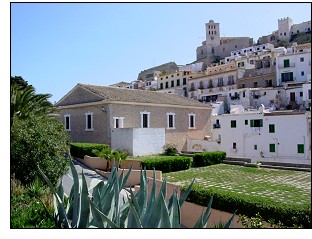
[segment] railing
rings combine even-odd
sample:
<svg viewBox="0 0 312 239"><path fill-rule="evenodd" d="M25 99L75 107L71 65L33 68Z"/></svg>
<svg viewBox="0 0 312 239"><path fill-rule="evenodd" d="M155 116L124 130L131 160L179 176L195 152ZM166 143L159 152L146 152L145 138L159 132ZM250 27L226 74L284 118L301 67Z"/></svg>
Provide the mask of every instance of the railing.
<svg viewBox="0 0 312 239"><path fill-rule="evenodd" d="M216 123L217 124L213 124L213 129L217 128L221 128L221 125Z"/></svg>
<svg viewBox="0 0 312 239"><path fill-rule="evenodd" d="M295 63L291 63L291 64L288 65L290 66L285 66L284 64L280 64L279 63L278 68L286 68L295 67Z"/></svg>

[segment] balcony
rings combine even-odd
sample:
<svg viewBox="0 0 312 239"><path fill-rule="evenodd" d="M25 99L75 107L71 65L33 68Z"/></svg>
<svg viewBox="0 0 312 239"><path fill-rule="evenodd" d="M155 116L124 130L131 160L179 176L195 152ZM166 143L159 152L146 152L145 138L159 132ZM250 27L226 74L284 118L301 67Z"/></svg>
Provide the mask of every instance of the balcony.
<svg viewBox="0 0 312 239"><path fill-rule="evenodd" d="M231 100L239 100L241 98L238 96L231 96Z"/></svg>
<svg viewBox="0 0 312 239"><path fill-rule="evenodd" d="M286 66L283 64L279 64L278 67L279 69L284 68L290 68L295 67L295 63L292 63Z"/></svg>
<svg viewBox="0 0 312 239"><path fill-rule="evenodd" d="M213 125L213 129L220 128L221 128L221 125L216 123L214 124Z"/></svg>

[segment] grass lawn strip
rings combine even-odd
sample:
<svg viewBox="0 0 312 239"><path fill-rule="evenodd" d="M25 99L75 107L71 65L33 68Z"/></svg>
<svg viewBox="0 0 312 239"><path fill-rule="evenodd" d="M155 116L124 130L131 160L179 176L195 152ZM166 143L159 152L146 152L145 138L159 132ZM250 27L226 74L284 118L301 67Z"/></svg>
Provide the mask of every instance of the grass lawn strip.
<svg viewBox="0 0 312 239"><path fill-rule="evenodd" d="M310 204L311 198L311 172L305 172L260 168L249 168L233 165L218 164L206 167L196 168L178 172L174 172L165 174L168 182L173 182L185 186L191 183L192 179L195 178L195 183L208 188L214 188L218 190L229 191L239 194L264 197L283 203L302 204Z"/></svg>

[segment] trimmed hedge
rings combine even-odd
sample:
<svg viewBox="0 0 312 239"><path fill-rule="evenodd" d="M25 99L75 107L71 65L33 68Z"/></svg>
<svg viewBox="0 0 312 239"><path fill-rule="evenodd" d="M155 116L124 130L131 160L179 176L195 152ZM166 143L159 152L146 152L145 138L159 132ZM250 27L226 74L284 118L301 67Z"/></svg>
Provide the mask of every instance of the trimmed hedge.
<svg viewBox="0 0 312 239"><path fill-rule="evenodd" d="M155 157L142 160L141 164L142 168L146 167L147 170L151 170L154 168L163 172L164 173L186 170L190 168L192 159L190 157L182 156L163 156L159 157Z"/></svg>
<svg viewBox="0 0 312 239"><path fill-rule="evenodd" d="M218 152L209 152L197 153L193 155L193 162L196 167L200 167L207 166L211 165L218 164L222 163L226 156L226 152L216 151Z"/></svg>
<svg viewBox="0 0 312 239"><path fill-rule="evenodd" d="M75 142L77 143L71 143L70 146L70 152L73 157L82 158L84 158L85 155L87 155L91 157L95 157L97 156L93 153L92 152L93 149L96 149L100 151L104 148L108 147L109 146L105 144L89 143Z"/></svg>
<svg viewBox="0 0 312 239"><path fill-rule="evenodd" d="M250 217L254 217L258 212L264 220L274 219L276 222L281 221L284 226L288 226L292 227L295 225L301 225L305 228L311 228L311 205L297 205L277 202L271 199L254 196L242 195L237 194L232 192L228 192L220 191L216 189L208 189L198 185L194 184L191 191L188 196L187 201L203 206L207 206L207 203L213 195L213 208L216 209L233 213L237 209L236 215L244 215Z"/></svg>

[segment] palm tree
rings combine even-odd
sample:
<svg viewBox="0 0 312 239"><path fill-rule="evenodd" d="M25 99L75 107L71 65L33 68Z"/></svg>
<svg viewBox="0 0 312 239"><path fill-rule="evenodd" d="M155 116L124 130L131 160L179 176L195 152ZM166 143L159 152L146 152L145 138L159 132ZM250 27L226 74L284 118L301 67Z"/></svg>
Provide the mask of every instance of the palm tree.
<svg viewBox="0 0 312 239"><path fill-rule="evenodd" d="M92 154L93 153L98 157L105 159L107 162L105 171L110 171L110 165L109 165L112 160L120 161L126 159L126 158L128 155L128 153L124 153L117 149L115 150L111 150L108 146L106 147L105 147L100 151L96 149L92 150Z"/></svg>
<svg viewBox="0 0 312 239"><path fill-rule="evenodd" d="M49 116L54 116L57 111L55 107L48 100L51 96L51 94L35 94L35 88L31 86L23 86L19 84L13 83L11 86L11 122L14 117L18 117L22 119L28 118L31 114L39 117L48 115Z"/></svg>
<svg viewBox="0 0 312 239"><path fill-rule="evenodd" d="M105 147L100 151L96 149L93 149L92 152L93 153L98 157L105 159L107 162L105 171L107 171L108 172L110 168L109 162L114 158L114 156L110 148L108 147L109 146Z"/></svg>

